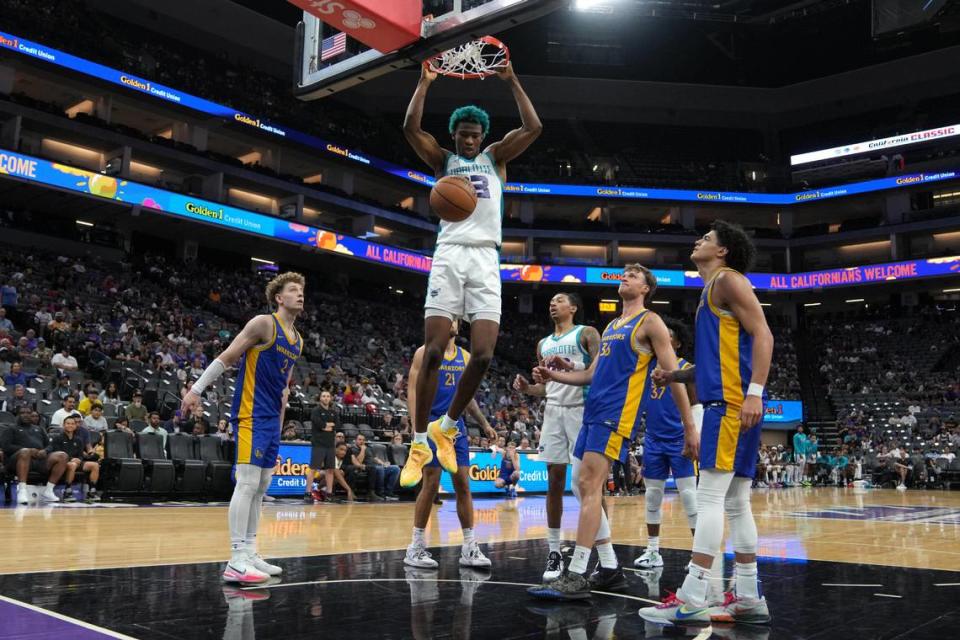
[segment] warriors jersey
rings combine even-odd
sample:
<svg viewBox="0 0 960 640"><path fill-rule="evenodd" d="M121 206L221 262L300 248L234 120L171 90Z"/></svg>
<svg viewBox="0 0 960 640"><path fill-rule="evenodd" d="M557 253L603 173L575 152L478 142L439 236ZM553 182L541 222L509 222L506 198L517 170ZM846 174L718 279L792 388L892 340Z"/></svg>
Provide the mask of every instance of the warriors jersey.
<svg viewBox="0 0 960 640"><path fill-rule="evenodd" d="M538 350L542 360L547 360L554 356L559 356L572 363L578 365L578 369L585 369L589 367L590 357L582 345L581 338L584 326L576 325L569 331L560 336L551 334L540 341ZM546 384L546 397L549 404L561 406L577 406L583 404L589 389L588 386L581 387L563 384L549 380Z"/></svg>
<svg viewBox="0 0 960 640"><path fill-rule="evenodd" d="M447 155L442 176L456 175L468 178L475 188L478 198L476 207L472 215L460 222L441 221L437 244L454 244L500 248L502 237L502 218L504 209L503 196L503 185L495 163L489 154L485 152L471 160L455 154Z"/></svg>
<svg viewBox="0 0 960 640"><path fill-rule="evenodd" d="M645 403L645 445L649 447L654 443L671 443L682 442L684 438L684 430L679 410L674 401L670 385L660 386L648 384L648 397ZM679 358L679 369L689 369L692 365L684 359ZM651 362L650 367L651 371L657 368L657 361L655 357Z"/></svg>
<svg viewBox="0 0 960 640"><path fill-rule="evenodd" d="M653 356L651 351L634 347L635 336L650 311L645 310L628 318L615 320L608 325L602 335L601 346L584 412L584 424L601 424L616 432L624 439L630 441L640 417Z"/></svg>
<svg viewBox="0 0 960 640"><path fill-rule="evenodd" d="M447 359L446 352L439 369L439 378L438 387L430 413L430 419L434 420L445 415L453 399L457 387L469 360L469 354L459 347L455 347L455 354L452 359Z"/></svg>
<svg viewBox="0 0 960 640"><path fill-rule="evenodd" d="M722 309L712 301L712 291L718 275L725 270L740 275L732 269L724 268L704 287L696 314L695 335L695 350L696 360L695 379L698 399L705 405L711 402L723 402L736 407L742 406L752 375L752 357L753 339L731 312Z"/></svg>
<svg viewBox="0 0 960 640"><path fill-rule="evenodd" d="M295 328L292 335L287 334L275 313L273 314L273 337L267 344L250 348L241 358L238 364L238 373L231 413L231 422L236 426L238 462L256 464L263 462L273 466L275 460L267 460L274 435L279 443L282 396L287 384L290 371L301 354L303 342ZM256 436L259 432L270 436L261 447Z"/></svg>

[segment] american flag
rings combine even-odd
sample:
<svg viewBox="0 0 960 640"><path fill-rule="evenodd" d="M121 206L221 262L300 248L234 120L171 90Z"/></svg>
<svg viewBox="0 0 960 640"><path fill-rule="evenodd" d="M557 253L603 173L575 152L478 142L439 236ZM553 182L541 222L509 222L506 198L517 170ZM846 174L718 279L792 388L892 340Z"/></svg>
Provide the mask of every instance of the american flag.
<svg viewBox="0 0 960 640"><path fill-rule="evenodd" d="M323 39L321 45L321 62L343 53L346 49L346 33L339 32L333 36Z"/></svg>

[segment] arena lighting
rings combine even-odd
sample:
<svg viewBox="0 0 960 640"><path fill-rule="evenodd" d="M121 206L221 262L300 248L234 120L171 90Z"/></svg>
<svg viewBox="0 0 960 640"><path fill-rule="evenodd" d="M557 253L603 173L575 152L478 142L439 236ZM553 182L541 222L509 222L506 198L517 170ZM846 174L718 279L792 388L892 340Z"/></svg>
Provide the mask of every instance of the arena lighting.
<svg viewBox="0 0 960 640"><path fill-rule="evenodd" d="M75 221L77 225L79 225L87 227L91 227L95 226L94 223L87 221L77 219L76 221Z"/></svg>
<svg viewBox="0 0 960 640"><path fill-rule="evenodd" d="M944 288L943 293L949 293L960 292L960 288L953 288L951 289L945 289Z"/></svg>
<svg viewBox="0 0 960 640"><path fill-rule="evenodd" d="M864 302L864 299L849 299L844 301L847 303L859 303Z"/></svg>
<svg viewBox="0 0 960 640"><path fill-rule="evenodd" d="M589 11L608 11L611 9L610 5L612 4L611 0L574 0L573 7L576 11L588 12Z"/></svg>
<svg viewBox="0 0 960 640"><path fill-rule="evenodd" d="M275 262L268 260L255 257L251 257L251 261L257 262L269 265L273 265L276 263Z"/></svg>
<svg viewBox="0 0 960 640"><path fill-rule="evenodd" d="M768 307L772 306L772 303L765 303L761 302L760 305L760 306L764 307Z"/></svg>
<svg viewBox="0 0 960 640"><path fill-rule="evenodd" d="M819 302L816 302L812 303L806 303L802 306L807 307L814 307L819 306L822 304Z"/></svg>
<svg viewBox="0 0 960 640"><path fill-rule="evenodd" d="M671 301L661 300L655 300L650 302L652 302L652 304L669 305Z"/></svg>

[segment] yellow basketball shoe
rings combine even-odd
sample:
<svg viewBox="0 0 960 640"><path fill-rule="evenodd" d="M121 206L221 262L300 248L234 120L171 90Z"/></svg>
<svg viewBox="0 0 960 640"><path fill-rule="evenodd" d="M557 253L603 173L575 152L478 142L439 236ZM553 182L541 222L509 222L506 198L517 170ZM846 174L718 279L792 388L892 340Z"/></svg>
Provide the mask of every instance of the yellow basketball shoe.
<svg viewBox="0 0 960 640"><path fill-rule="evenodd" d="M422 479L422 468L433 460L433 454L428 445L415 442L411 444L407 460L400 474L400 486L404 488L411 488L416 486Z"/></svg>
<svg viewBox="0 0 960 640"><path fill-rule="evenodd" d="M457 472L458 467L454 445L454 439L459 433L459 429L455 428L449 431L441 429L442 418L428 424L427 432L429 438L433 441L436 446L437 452L437 457L443 469L452 474Z"/></svg>

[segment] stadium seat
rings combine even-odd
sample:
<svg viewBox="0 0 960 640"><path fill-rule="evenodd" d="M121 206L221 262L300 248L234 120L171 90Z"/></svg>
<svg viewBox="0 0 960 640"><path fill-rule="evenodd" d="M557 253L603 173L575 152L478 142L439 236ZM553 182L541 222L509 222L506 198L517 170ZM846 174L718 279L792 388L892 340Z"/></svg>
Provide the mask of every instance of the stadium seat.
<svg viewBox="0 0 960 640"><path fill-rule="evenodd" d="M343 423L341 426L341 430L344 434L345 439L349 441L355 439L359 432L359 431L356 425L351 423Z"/></svg>
<svg viewBox="0 0 960 640"><path fill-rule="evenodd" d="M106 432L104 439L104 459L101 464L102 473L100 482L105 496L118 493L125 494L132 494L140 491L143 481L144 467L140 460L135 457L133 447L133 436L121 431L114 430Z"/></svg>
<svg viewBox="0 0 960 640"><path fill-rule="evenodd" d="M142 431L147 427L147 423L141 420L129 420L129 428L133 431L138 434Z"/></svg>
<svg viewBox="0 0 960 640"><path fill-rule="evenodd" d="M13 413L6 411L0 411L0 424L7 424L12 425L16 424L16 417Z"/></svg>
<svg viewBox="0 0 960 640"><path fill-rule="evenodd" d="M405 445L401 445L391 444L388 450L389 458L391 463L401 467L405 465L408 455L408 447Z"/></svg>
<svg viewBox="0 0 960 640"><path fill-rule="evenodd" d="M225 459L220 444L220 438L213 436L201 436L197 438L200 459L206 463L205 492L208 496L214 499L229 499L232 494L233 488L232 470L234 465Z"/></svg>
<svg viewBox="0 0 960 640"><path fill-rule="evenodd" d="M167 460L163 448L163 441L161 435L149 433L137 433L136 438L138 451L144 470L144 476L142 488L144 492L155 495L167 495L173 492L175 478L175 469L172 461Z"/></svg>
<svg viewBox="0 0 960 640"><path fill-rule="evenodd" d="M367 448L369 456L376 457L385 462L389 462L390 456L389 457L387 446L382 443L369 443Z"/></svg>
<svg viewBox="0 0 960 640"><path fill-rule="evenodd" d="M205 482L207 464L198 457L196 450L198 445L196 437L188 434L170 434L167 440L168 458L173 463L175 471L174 493L179 496L186 497L199 497L203 494Z"/></svg>

